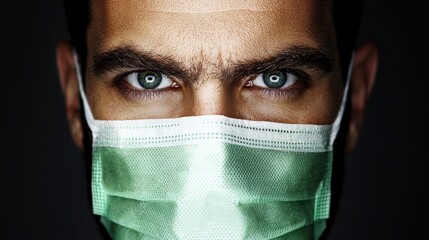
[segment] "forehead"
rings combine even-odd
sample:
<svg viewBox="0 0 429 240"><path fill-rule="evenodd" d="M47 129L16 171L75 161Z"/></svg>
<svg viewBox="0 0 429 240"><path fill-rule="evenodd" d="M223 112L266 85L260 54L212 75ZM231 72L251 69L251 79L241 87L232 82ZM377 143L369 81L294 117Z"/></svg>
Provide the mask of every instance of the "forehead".
<svg viewBox="0 0 429 240"><path fill-rule="evenodd" d="M237 60L272 54L288 46L301 45L318 48L329 55L333 54L335 42L332 19L331 1L325 0L272 0L268 1L230 0L125 0L121 1L109 0L93 0L91 7L91 22L89 26L88 37L89 55L101 53L120 46L129 46L165 55L171 55L181 59L195 58L196 57L215 60L230 59Z"/></svg>
<svg viewBox="0 0 429 240"><path fill-rule="evenodd" d="M244 0L246 1L238 0L126 0L121 2L127 5L141 6L143 10L151 11L185 13L207 13L231 11L239 11L243 10L252 11L272 11L280 9L286 9L291 6L283 0L280 1L276 0L259 0L255 1ZM93 0L97 3L106 4L114 2L116 6L116 1L102 0ZM322 2L319 0L314 3ZM297 4L302 6L304 4Z"/></svg>

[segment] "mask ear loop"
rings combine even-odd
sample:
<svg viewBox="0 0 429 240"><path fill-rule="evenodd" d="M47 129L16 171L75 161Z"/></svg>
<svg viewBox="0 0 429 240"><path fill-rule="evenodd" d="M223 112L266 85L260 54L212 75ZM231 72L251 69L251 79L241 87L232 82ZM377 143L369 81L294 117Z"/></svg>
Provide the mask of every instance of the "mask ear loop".
<svg viewBox="0 0 429 240"><path fill-rule="evenodd" d="M338 114L332 126L332 129L330 139L330 145L332 146L335 140L337 135L340 128L341 121L343 116L345 107L346 107L346 103L349 89L351 75L352 75L353 66L355 54L354 51L353 52L350 59L347 76L345 88L341 106L340 107Z"/></svg>
<svg viewBox="0 0 429 240"><path fill-rule="evenodd" d="M83 102L84 112L88 125L93 133L95 129L96 131L96 126L94 117L93 116L89 105L86 96L83 85L82 74L81 76L80 66L77 53L75 49L73 49L73 54L74 62L76 67L76 71L78 82L79 88L79 92Z"/></svg>

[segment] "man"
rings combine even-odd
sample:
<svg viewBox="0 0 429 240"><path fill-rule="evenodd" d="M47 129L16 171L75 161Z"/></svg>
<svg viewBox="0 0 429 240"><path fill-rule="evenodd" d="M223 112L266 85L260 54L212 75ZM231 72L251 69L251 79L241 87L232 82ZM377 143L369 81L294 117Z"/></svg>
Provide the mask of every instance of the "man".
<svg viewBox="0 0 429 240"><path fill-rule="evenodd" d="M72 43L60 43L57 48L57 62L72 136L77 146L85 152L92 170L92 190L93 208L111 237L119 239L317 239L324 232L326 219L333 216L338 199L341 180L341 163L345 153L350 152L356 143L366 103L376 75L377 59L377 46L371 42L354 47L362 2L318 1L305 0L301 1L191 1L187 0L169 1L104 1L65 1ZM332 168L332 144L335 138L334 159ZM331 170L333 183L331 191Z"/></svg>

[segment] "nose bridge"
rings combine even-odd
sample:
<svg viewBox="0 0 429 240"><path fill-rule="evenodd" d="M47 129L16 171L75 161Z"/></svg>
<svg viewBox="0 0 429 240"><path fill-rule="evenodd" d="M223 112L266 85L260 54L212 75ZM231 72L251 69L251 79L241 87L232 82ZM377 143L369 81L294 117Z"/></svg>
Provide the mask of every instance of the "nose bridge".
<svg viewBox="0 0 429 240"><path fill-rule="evenodd" d="M194 93L194 105L193 109L194 109L193 115L222 115L229 116L231 111L232 105L230 99L230 92L228 88L220 81L216 79L206 79L195 86Z"/></svg>
<svg viewBox="0 0 429 240"><path fill-rule="evenodd" d="M212 45L209 49L201 48L198 53L197 53L192 56L198 56L191 60L198 62L200 64L191 64L194 66L199 66L195 80L190 84L192 95L191 102L193 107L189 106L188 109L192 109L192 112L187 113L195 116L202 115L222 115L232 117L234 117L230 114L234 112L234 95L235 89L230 83L224 82L223 71L227 65L228 61L224 58L225 54L221 47Z"/></svg>

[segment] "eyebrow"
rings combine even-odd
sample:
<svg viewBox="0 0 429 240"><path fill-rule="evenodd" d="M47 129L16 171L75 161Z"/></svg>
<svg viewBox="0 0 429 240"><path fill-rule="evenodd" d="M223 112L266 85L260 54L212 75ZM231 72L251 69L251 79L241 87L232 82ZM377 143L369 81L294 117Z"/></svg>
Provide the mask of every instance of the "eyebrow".
<svg viewBox="0 0 429 240"><path fill-rule="evenodd" d="M123 46L94 56L93 66L90 68L95 75L101 75L112 72L118 71L122 69L145 70L157 71L167 75L173 75L178 77L189 78L191 74L187 71L181 63L168 56L163 56L149 52L137 50L135 48L128 46Z"/></svg>
<svg viewBox="0 0 429 240"><path fill-rule="evenodd" d="M333 60L320 50L316 48L305 46L291 46L267 58L261 58L238 61L229 61L226 67L220 70L220 78L226 82L228 82L269 71L288 69L303 68L321 71L325 74L333 70ZM201 73L202 63L194 63L188 68L182 62L176 61L172 56L165 56L145 51L141 51L129 46L123 46L94 56L94 63L92 67L92 72L96 75L102 75L106 73L118 71L122 69L143 70L150 70L192 81L196 81Z"/></svg>
<svg viewBox="0 0 429 240"><path fill-rule="evenodd" d="M265 72L288 69L294 69L301 68L315 70L324 73L330 73L333 69L333 60L320 50L316 48L304 46L292 46L268 58L240 61L231 63L227 70L221 74L222 76L227 77L226 80L241 79L247 76L264 73Z"/></svg>

